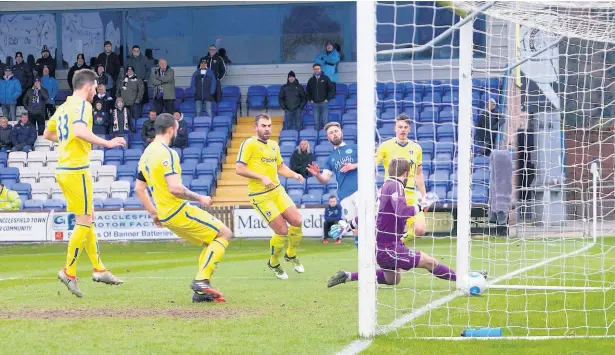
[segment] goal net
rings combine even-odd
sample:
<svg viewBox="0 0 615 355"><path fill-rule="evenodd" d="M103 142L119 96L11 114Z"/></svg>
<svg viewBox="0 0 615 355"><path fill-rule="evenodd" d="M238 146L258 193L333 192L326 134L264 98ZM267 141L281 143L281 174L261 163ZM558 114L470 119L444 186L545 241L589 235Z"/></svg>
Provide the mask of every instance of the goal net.
<svg viewBox="0 0 615 355"><path fill-rule="evenodd" d="M359 266L359 333L364 336L392 332L401 337L456 338L467 328L501 328L506 338L615 336L615 238L615 162L614 158L615 78L615 4L611 2L519 2L358 2L359 141L366 144L360 152L360 216L376 216L377 206L373 185L382 186L385 170L369 159L368 151L395 137L395 118L403 112L411 118L411 138L422 147L422 170L426 191L438 194L439 202L425 213L426 233L406 245L428 255L457 271L457 282L443 280L420 268L399 272L402 281L397 285L378 284L375 278L376 222L367 220L360 225ZM463 291L470 271L487 271L487 288L481 296L466 296ZM375 146L369 146L369 132L377 129Z"/></svg>

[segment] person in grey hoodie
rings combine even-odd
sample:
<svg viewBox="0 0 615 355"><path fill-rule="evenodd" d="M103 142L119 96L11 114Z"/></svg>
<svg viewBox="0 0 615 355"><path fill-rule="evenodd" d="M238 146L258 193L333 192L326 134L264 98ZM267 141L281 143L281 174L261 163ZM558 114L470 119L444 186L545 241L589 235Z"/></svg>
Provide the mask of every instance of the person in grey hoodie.
<svg viewBox="0 0 615 355"><path fill-rule="evenodd" d="M141 108L143 95L144 95L144 85L142 79L136 76L133 66L128 66L124 77L117 85L117 90L116 97L120 97L124 100L124 104L131 112L133 121L140 118L142 112Z"/></svg>
<svg viewBox="0 0 615 355"><path fill-rule="evenodd" d="M164 106L166 112L171 114L174 112L175 90L175 83L174 70L170 67L165 59L159 59L159 65L151 75L150 80L151 83L154 87L154 104L157 114L161 114Z"/></svg>
<svg viewBox="0 0 615 355"><path fill-rule="evenodd" d="M142 54L138 45L133 45L132 50L132 54L126 61L126 67L130 66L133 67L134 72L138 78L142 79L144 84L144 94L141 102L144 103L149 102L148 87L148 80L150 76L151 70L150 61Z"/></svg>

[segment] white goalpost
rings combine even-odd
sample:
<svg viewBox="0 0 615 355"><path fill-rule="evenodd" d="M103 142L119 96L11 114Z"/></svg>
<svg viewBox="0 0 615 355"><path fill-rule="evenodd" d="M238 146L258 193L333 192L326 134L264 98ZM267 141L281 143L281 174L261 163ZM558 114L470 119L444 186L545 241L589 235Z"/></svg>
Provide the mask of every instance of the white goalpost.
<svg viewBox="0 0 615 355"><path fill-rule="evenodd" d="M576 337L615 337L615 237L615 191L615 4L611 2L508 1L396 2L357 1L357 53L359 172L359 334L363 339L392 331L400 337L460 340L463 329L502 328L502 339L550 339ZM376 278L376 193L384 174L373 158L379 144L394 137L394 118L403 112L412 119L410 138L421 146L426 191L436 193L441 201L426 213L427 235L415 239L410 247L430 255L456 270L457 282L438 279L424 270L403 271L399 285L378 285ZM467 276L471 271L487 271L487 290L480 296L466 296Z"/></svg>

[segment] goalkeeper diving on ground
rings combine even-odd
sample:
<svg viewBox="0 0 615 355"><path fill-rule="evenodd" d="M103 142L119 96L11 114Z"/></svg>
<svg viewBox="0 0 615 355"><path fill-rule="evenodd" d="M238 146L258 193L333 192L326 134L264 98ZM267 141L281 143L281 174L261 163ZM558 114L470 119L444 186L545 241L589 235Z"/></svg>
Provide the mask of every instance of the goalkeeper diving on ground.
<svg viewBox="0 0 615 355"><path fill-rule="evenodd" d="M397 285L401 279L400 271L407 271L414 268L424 268L439 278L451 281L456 281L456 272L445 265L441 264L434 258L422 252L409 249L404 245L401 239L403 235L408 218L416 216L422 209L435 201L435 197L428 194L421 205L416 204L408 206L406 201L405 188L409 176L410 164L408 160L401 158L394 158L389 161L388 172L389 177L382 187L378 201L376 245L376 260L381 269L376 271L377 281L380 284ZM358 281L358 272L350 272L342 270L330 278L327 286L332 287L350 281ZM356 226L357 218L350 225Z"/></svg>

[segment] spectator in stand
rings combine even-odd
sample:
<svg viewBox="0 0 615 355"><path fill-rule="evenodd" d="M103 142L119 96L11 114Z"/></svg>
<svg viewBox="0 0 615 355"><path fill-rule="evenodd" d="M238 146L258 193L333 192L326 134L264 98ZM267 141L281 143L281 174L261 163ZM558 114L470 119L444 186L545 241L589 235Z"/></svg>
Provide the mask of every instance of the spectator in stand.
<svg viewBox="0 0 615 355"><path fill-rule="evenodd" d="M11 138L12 134L12 126L8 124L8 119L3 116L0 119L0 152L6 152L12 149L12 142Z"/></svg>
<svg viewBox="0 0 615 355"><path fill-rule="evenodd" d="M314 75L309 80L307 84L306 97L312 103L315 129L319 130L323 128L324 124L328 123L328 101L334 98L336 93L335 85L327 76L322 73L320 64L313 64Z"/></svg>
<svg viewBox="0 0 615 355"><path fill-rule="evenodd" d="M155 125L155 121L157 117L156 109L150 109L149 114L149 119L144 122L141 131L142 139L144 143L144 149L155 139L156 135Z"/></svg>
<svg viewBox="0 0 615 355"><path fill-rule="evenodd" d="M23 105L23 97L28 89L32 86L33 82L33 72L31 67L23 60L23 56L22 52L16 52L15 59L15 63L12 68L13 73L18 80L20 81L22 92L21 96L17 99L17 105Z"/></svg>
<svg viewBox="0 0 615 355"><path fill-rule="evenodd" d="M37 138L37 133L35 128L29 121L27 112L23 112L18 123L13 127L11 139L12 139L12 151L17 151L30 152L33 148L35 142Z"/></svg>
<svg viewBox="0 0 615 355"><path fill-rule="evenodd" d="M115 108L111 112L110 120L111 124L111 134L113 138L120 137L124 137L127 142L129 142L131 134L136 132L131 116L130 111L124 104L124 100L120 97L118 97L115 102Z"/></svg>
<svg viewBox="0 0 615 355"><path fill-rule="evenodd" d="M85 62L84 53L79 53L81 54L78 54L76 63L71 67L68 73L67 78L68 84L72 92L73 87L72 80L74 75L77 70L86 69L90 69L90 68Z"/></svg>
<svg viewBox="0 0 615 355"><path fill-rule="evenodd" d="M340 61L340 57L338 51L334 47L334 43L331 41L327 41L325 45L325 49L315 57L315 63L321 65L322 71L333 83L337 82L337 68Z"/></svg>
<svg viewBox="0 0 615 355"><path fill-rule="evenodd" d="M55 78L56 63L53 57L51 57L48 47L44 45L42 50L41 57L36 61L35 66L36 71L38 76L41 77L43 76L43 69L46 65L49 69L49 75Z"/></svg>
<svg viewBox="0 0 615 355"><path fill-rule="evenodd" d="M106 72L103 64L98 64L96 71L98 75L97 83L105 85L104 86L106 91L113 94L113 90L114 84L112 76L108 73Z"/></svg>
<svg viewBox="0 0 615 355"><path fill-rule="evenodd" d="M153 50L150 48L145 50L145 57L147 58L149 65L150 68L154 68L159 65L159 63L158 59L154 58L153 54Z"/></svg>
<svg viewBox="0 0 615 355"><path fill-rule="evenodd" d="M490 156L492 149L495 147L499 123L499 116L496 110L496 100L493 98L489 98L486 109L479 118L476 130L476 145L480 147L478 153L486 156Z"/></svg>
<svg viewBox="0 0 615 355"><path fill-rule="evenodd" d="M97 87L97 93L94 97L93 100L93 104L94 104L99 101L102 102L104 112L110 113L111 110L114 106L114 100L109 93L107 93L104 85L100 83L99 83Z"/></svg>
<svg viewBox="0 0 615 355"><path fill-rule="evenodd" d="M182 149L187 147L188 139L188 129L186 121L182 118L184 118L183 114L176 109L173 115L178 122L179 127L178 128L177 134L174 140L172 145L173 147L182 148Z"/></svg>
<svg viewBox="0 0 615 355"><path fill-rule="evenodd" d="M47 90L49 99L47 100L46 107L46 111L49 117L53 116L56 110L55 103L55 98L57 94L58 90L58 84L56 79L49 76L49 69L46 65L43 68L43 76L41 79L43 89L44 88Z"/></svg>
<svg viewBox="0 0 615 355"><path fill-rule="evenodd" d="M0 184L0 211L16 211L20 209L21 203L20 197L16 191L10 190L4 186L5 185Z"/></svg>
<svg viewBox="0 0 615 355"><path fill-rule="evenodd" d="M170 67L165 59L160 59L159 65L152 74L150 81L154 87L154 103L157 114L162 113L163 107L168 114L174 112L175 88L175 83L174 70Z"/></svg>
<svg viewBox="0 0 615 355"><path fill-rule="evenodd" d="M21 95L21 85L19 81L14 76L12 72L11 68L7 67L4 70L4 75L3 80L0 81L0 102L4 116L6 116L12 121L16 120L16 108L17 100Z"/></svg>
<svg viewBox="0 0 615 355"><path fill-rule="evenodd" d="M142 104L149 102L148 85L148 80L150 76L151 69L150 62L146 57L141 54L139 45L134 45L132 48L132 55L128 58L126 62L126 66L132 67L137 77L143 80L144 88L144 93L141 102Z"/></svg>
<svg viewBox="0 0 615 355"><path fill-rule="evenodd" d="M223 58L217 52L216 45L210 45L208 50L208 54L200 59L199 66L201 61L205 61L207 64L207 68L212 70L217 80L222 80L226 73L226 66Z"/></svg>
<svg viewBox="0 0 615 355"><path fill-rule="evenodd" d="M131 111L133 120L140 118L142 111L142 99L144 95L144 83L135 73L133 66L128 66L123 80L117 85L118 87L116 96L122 98L126 107Z"/></svg>
<svg viewBox="0 0 615 355"><path fill-rule="evenodd" d="M196 116L200 117L203 110L203 103L205 103L205 109L207 116L212 117L212 102L215 101L214 95L216 91L216 79L213 71L207 68L207 64L205 60L202 60L200 64L200 68L195 71L192 77L191 83L191 87L194 91L196 107Z"/></svg>
<svg viewBox="0 0 615 355"><path fill-rule="evenodd" d="M110 112L103 110L103 101L96 101L94 106L92 116L93 114L93 133L99 135L107 135L109 132L110 119L109 118Z"/></svg>
<svg viewBox="0 0 615 355"><path fill-rule="evenodd" d="M278 97L280 108L285 111L284 124L285 129L301 130L303 125L303 120L302 113L307 102L305 90L296 78L295 73L290 71L287 78L287 83L281 87L280 92Z"/></svg>
<svg viewBox="0 0 615 355"><path fill-rule="evenodd" d="M232 62L227 55L227 53L225 48L220 48L218 51L219 56L223 59L225 66L231 64L232 64Z"/></svg>
<svg viewBox="0 0 615 355"><path fill-rule="evenodd" d="M98 63L103 65L104 69L112 78L113 82L117 81L120 71L120 66L121 68L119 57L116 53L112 51L112 43L109 41L104 41L104 52L100 53L97 59Z"/></svg>
<svg viewBox="0 0 615 355"><path fill-rule="evenodd" d="M336 224L343 219L341 205L338 204L337 199L335 195L330 195L328 201L328 205L325 209L324 214L324 227L323 244L328 244L329 232L332 226ZM341 244L341 237L335 240L335 244Z"/></svg>
<svg viewBox="0 0 615 355"><path fill-rule="evenodd" d="M45 121L47 108L46 104L50 101L50 96L47 89L43 87L40 78L35 77L33 86L29 89L24 97L24 106L29 115L29 118L33 125L37 125L37 134L42 136L45 128Z"/></svg>
<svg viewBox="0 0 615 355"><path fill-rule="evenodd" d="M309 143L307 140L301 140L299 146L293 153L290 160L290 166L291 170L301 175L306 179L309 177L309 174L306 167L314 161L314 157L311 151Z"/></svg>

